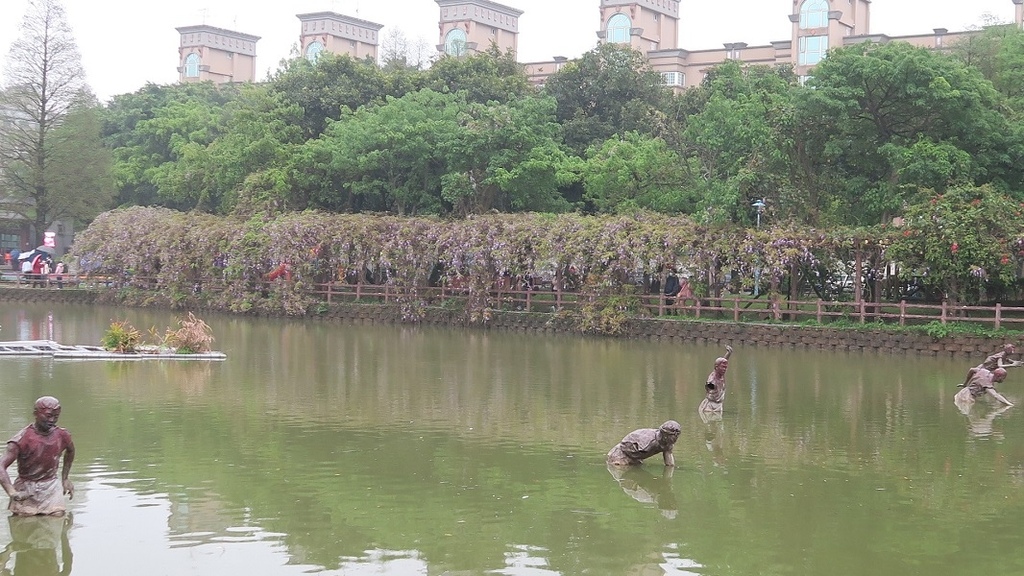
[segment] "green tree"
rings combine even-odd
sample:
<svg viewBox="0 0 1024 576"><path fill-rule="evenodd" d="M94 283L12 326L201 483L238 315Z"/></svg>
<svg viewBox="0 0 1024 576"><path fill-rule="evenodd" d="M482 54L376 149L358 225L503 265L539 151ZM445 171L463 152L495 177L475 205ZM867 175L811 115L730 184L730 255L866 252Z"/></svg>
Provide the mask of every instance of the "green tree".
<svg viewBox="0 0 1024 576"><path fill-rule="evenodd" d="M1016 113L1024 113L1024 30L1012 24L991 25L978 32L967 35L951 46L951 54L979 72L1001 93L1013 102Z"/></svg>
<svg viewBox="0 0 1024 576"><path fill-rule="evenodd" d="M208 82L168 85L149 84L135 92L115 96L103 111L103 140L114 156L114 172L118 205L163 205L188 209L193 207L182 199L181 203L164 189L163 196L157 182L158 177L180 158L183 146L194 138L204 147L213 141L221 120L220 110L239 95L236 86L218 86Z"/></svg>
<svg viewBox="0 0 1024 576"><path fill-rule="evenodd" d="M789 69L760 66L743 67L737 62L727 62L712 69L691 99L691 112L679 137L679 145L686 158L685 186L697 200L694 209L702 220L750 223L754 213L750 207L754 201L769 197L774 205L785 206L789 213L806 217L813 200L803 198L794 185L796 147L793 136L795 79Z"/></svg>
<svg viewBox="0 0 1024 576"><path fill-rule="evenodd" d="M172 199L175 204L204 211L227 213L232 211L237 201L237 195L247 178L262 171L285 167L290 161L294 148L303 142L300 125L301 113L297 106L283 103L281 95L268 90L265 85L248 85L240 88L238 96L219 110L219 115L209 119L217 124L213 129L213 139L208 141L207 134L196 135L174 149L180 154L174 161L165 163L153 171L161 198Z"/></svg>
<svg viewBox="0 0 1024 576"><path fill-rule="evenodd" d="M600 212L611 213L627 211L644 208L661 212L692 212L696 199L684 193L681 187L683 180L683 165L677 153L669 148L664 140L631 132L622 137L614 137L590 149L581 170L585 191L584 197Z"/></svg>
<svg viewBox="0 0 1024 576"><path fill-rule="evenodd" d="M467 102L484 104L491 102L507 103L524 97L534 92L534 88L530 85L522 65L516 61L514 53L510 51L503 54L493 44L490 49L484 52L462 57L445 56L436 61L425 74L425 87L438 92L448 92L452 93L464 91Z"/></svg>
<svg viewBox="0 0 1024 576"><path fill-rule="evenodd" d="M926 272L925 279L955 302L964 301L976 302L984 296L983 290L986 285L999 284L1007 285L1016 281L1018 242L1024 232L1021 222L1022 211L1020 203L990 186L975 187L964 186L951 189L943 194L935 194L908 207L903 225L897 232L887 251L887 256L905 266Z"/></svg>
<svg viewBox="0 0 1024 576"><path fill-rule="evenodd" d="M954 159L949 175L968 178L973 184L993 183L1003 186L1017 178L1006 140L1013 130L1000 111L1000 96L980 73L951 56L900 42L879 45L862 44L834 50L816 67L810 90L801 91L797 137L807 149L804 158L821 183L834 192L826 203L836 219L845 218L846 223L880 223L903 211L920 187L935 183L936 170L927 171L923 182L913 179L922 172L902 168L929 162L919 154L935 158L936 146L942 146L942 156ZM966 168L958 165L968 156L971 162Z"/></svg>
<svg viewBox="0 0 1024 576"><path fill-rule="evenodd" d="M543 91L558 101L556 116L563 129L563 142L580 157L592 145L601 143L615 135L623 135L627 132L658 135L664 132L667 124L662 109L667 105L670 92L659 73L653 70L644 55L628 47L606 43L584 54L580 59L569 62L547 80Z"/></svg>
<svg viewBox="0 0 1024 576"><path fill-rule="evenodd" d="M450 204L454 213L462 215L492 211L541 211L560 212L568 209L569 205L559 193L559 188L577 180L571 159L557 141L559 127L554 120L555 101L548 97L524 97L506 104L490 103L471 103L464 107L459 117L460 129L454 136L446 160L446 172L442 181L442 198Z"/></svg>
<svg viewBox="0 0 1024 576"><path fill-rule="evenodd" d="M322 137L308 142L299 150L292 168L300 195L309 206L335 211L386 211L404 215L447 212L441 197L441 178L447 171L447 157L461 129L458 116L466 105L461 96L424 90L398 98L389 97L382 105L366 106L346 114L329 126Z"/></svg>
<svg viewBox="0 0 1024 576"><path fill-rule="evenodd" d="M78 154L72 152L96 145L98 138L97 125L89 119L94 107L88 104L93 99L86 89L80 56L62 4L59 0L30 0L21 24L21 35L12 45L5 65L4 86L0 96L0 186L2 190L2 207L33 222L36 232L40 234L56 220L63 218L87 220L95 214L95 207L103 204L110 191L103 182L104 162L92 167L84 163L95 157L88 153ZM95 178L85 188L79 188L67 174L86 173Z"/></svg>
<svg viewBox="0 0 1024 576"><path fill-rule="evenodd" d="M50 172L50 181L53 192L48 199L49 211L53 214L71 218L80 223L90 221L102 212L113 208L116 194L112 172L113 158L110 150L103 146L101 135L102 107L92 98L82 98L69 109L62 123L53 131Z"/></svg>
<svg viewBox="0 0 1024 576"><path fill-rule="evenodd" d="M340 55L323 52L313 64L304 58L294 58L283 63L282 67L272 75L269 83L272 91L281 95L282 101L299 106L303 113L300 125L306 138L316 138L325 131L330 121L341 118L345 110L354 110L371 103L382 103L386 96L399 96L403 95L389 93L385 73L370 59L357 60L347 55Z"/></svg>

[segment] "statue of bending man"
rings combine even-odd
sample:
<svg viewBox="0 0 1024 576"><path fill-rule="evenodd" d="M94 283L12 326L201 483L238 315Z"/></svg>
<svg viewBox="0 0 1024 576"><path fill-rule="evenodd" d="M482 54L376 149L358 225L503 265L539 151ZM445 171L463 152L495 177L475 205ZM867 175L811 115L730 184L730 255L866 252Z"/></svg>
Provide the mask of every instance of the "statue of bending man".
<svg viewBox="0 0 1024 576"><path fill-rule="evenodd" d="M642 464L643 460L660 453L663 457L665 466L674 467L673 447L678 439L681 429L679 423L673 420L668 420L657 429L651 428L638 429L629 433L614 447L608 453L606 459L607 464L611 466L633 466Z"/></svg>

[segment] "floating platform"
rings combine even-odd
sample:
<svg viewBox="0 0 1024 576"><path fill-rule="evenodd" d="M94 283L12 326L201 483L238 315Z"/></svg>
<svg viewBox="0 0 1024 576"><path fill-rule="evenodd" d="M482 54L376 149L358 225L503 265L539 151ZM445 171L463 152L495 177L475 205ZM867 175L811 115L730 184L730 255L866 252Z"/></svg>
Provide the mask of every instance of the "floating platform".
<svg viewBox="0 0 1024 576"><path fill-rule="evenodd" d="M54 341L46 340L27 340L23 341L0 341L0 357L7 356L44 356L59 359L93 359L116 360L143 360L150 359L173 360L226 360L226 354L214 351L202 353L193 353L189 354L177 353L165 348L153 347L140 347L139 351L133 353L111 352L99 346L81 345L63 345Z"/></svg>

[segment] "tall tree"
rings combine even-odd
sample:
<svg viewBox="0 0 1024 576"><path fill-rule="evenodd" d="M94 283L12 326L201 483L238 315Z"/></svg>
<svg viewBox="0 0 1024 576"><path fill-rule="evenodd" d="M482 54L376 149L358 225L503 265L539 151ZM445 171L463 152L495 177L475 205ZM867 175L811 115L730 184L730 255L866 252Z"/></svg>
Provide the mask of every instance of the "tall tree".
<svg viewBox="0 0 1024 576"><path fill-rule="evenodd" d="M989 81L954 57L901 42L880 45L860 44L834 50L816 67L810 90L799 92L798 105L799 141L803 142L816 174L832 191L832 203L837 214L845 214L842 223L882 223L901 213L921 188L991 183L1000 188L1011 188L1020 176L1010 156L1012 127L1002 113L1003 99Z"/></svg>
<svg viewBox="0 0 1024 576"><path fill-rule="evenodd" d="M467 101L484 104L491 102L506 103L533 93L534 89L530 85L523 66L516 61L514 53L510 51L503 54L498 47L493 45L485 52L464 57L444 56L435 62L426 73L426 87L437 92L453 92L465 91Z"/></svg>
<svg viewBox="0 0 1024 576"><path fill-rule="evenodd" d="M79 214L75 208L84 204L70 199L73 195L87 193L54 170L56 156L61 155L61 162L75 162L85 170L86 156L59 154L58 149L74 149L76 144L67 140L85 136L91 141L98 134L98 123L83 122L73 129L60 130L73 106L88 99L80 55L60 0L30 0L21 24L21 35L12 45L6 62L3 92L0 99L0 207L30 219L40 234L59 218L88 218L90 210ZM76 166L64 164L61 168L64 173L76 173ZM88 126L97 132L93 135L82 132Z"/></svg>
<svg viewBox="0 0 1024 576"><path fill-rule="evenodd" d="M692 109L679 136L681 151L687 159L687 186L698 199L696 216L703 220L751 223L756 212L750 208L754 202L768 198L773 205L786 207L786 213L806 213L813 204L802 199L794 189L802 180L792 177L795 142L792 137L793 97L796 79L786 67L742 66L735 60L711 68L701 86L693 89L687 105Z"/></svg>
<svg viewBox="0 0 1024 576"><path fill-rule="evenodd" d="M102 212L113 208L116 192L113 176L113 160L111 151L103 145L101 134L102 120L102 107L96 99L89 96L82 96L68 111L61 124L53 131L51 154L47 180L53 193L48 195L48 209L52 214L67 215L79 222L89 222Z"/></svg>
<svg viewBox="0 0 1024 576"><path fill-rule="evenodd" d="M226 110L235 106L234 101L239 98L240 87L203 82L166 85L149 84L133 93L115 96L103 111L103 134L105 145L113 151L115 184L118 190L117 205L159 205L186 210L195 209L195 204L175 186L168 186L166 175L193 145L206 147L220 134Z"/></svg>
<svg viewBox="0 0 1024 576"><path fill-rule="evenodd" d="M272 77L269 83L272 91L281 95L286 102L297 104L304 111L300 125L306 138L315 138L320 136L331 122L340 119L345 113L371 103L382 103L389 94L385 73L370 59L357 60L345 54L340 55L324 52L312 63L304 58L297 58L287 61Z"/></svg>
<svg viewBox="0 0 1024 576"><path fill-rule="evenodd" d="M547 80L544 91L557 100L557 119L563 126L564 142L578 155L582 156L590 146L601 143L615 135L623 135L627 132L637 132L641 134L663 135L666 123L663 111L671 94L664 84L661 74L653 70L643 54L628 47L606 43L585 54L580 58L567 64Z"/></svg>

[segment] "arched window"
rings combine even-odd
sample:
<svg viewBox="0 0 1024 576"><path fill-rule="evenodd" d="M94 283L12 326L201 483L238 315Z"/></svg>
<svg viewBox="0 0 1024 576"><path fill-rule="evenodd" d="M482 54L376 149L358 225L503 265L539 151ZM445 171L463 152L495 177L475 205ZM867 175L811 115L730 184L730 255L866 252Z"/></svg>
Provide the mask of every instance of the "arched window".
<svg viewBox="0 0 1024 576"><path fill-rule="evenodd" d="M201 60L199 55L195 53L190 53L185 60L184 67L185 77L192 78L199 77L199 69Z"/></svg>
<svg viewBox="0 0 1024 576"><path fill-rule="evenodd" d="M308 44L306 50L305 55L308 61L315 64L318 58L324 49L324 45L320 42L315 40Z"/></svg>
<svg viewBox="0 0 1024 576"><path fill-rule="evenodd" d="M828 19L829 5L827 0L805 0L801 8L800 17L800 29L823 28L828 26Z"/></svg>
<svg viewBox="0 0 1024 576"><path fill-rule="evenodd" d="M452 56L460 56L465 54L467 42L467 35L465 31L459 28L454 28L447 33L445 37L445 54Z"/></svg>
<svg viewBox="0 0 1024 576"><path fill-rule="evenodd" d="M631 23L630 19L624 14L617 13L608 20L606 35L608 41L615 43L629 43L630 39Z"/></svg>

